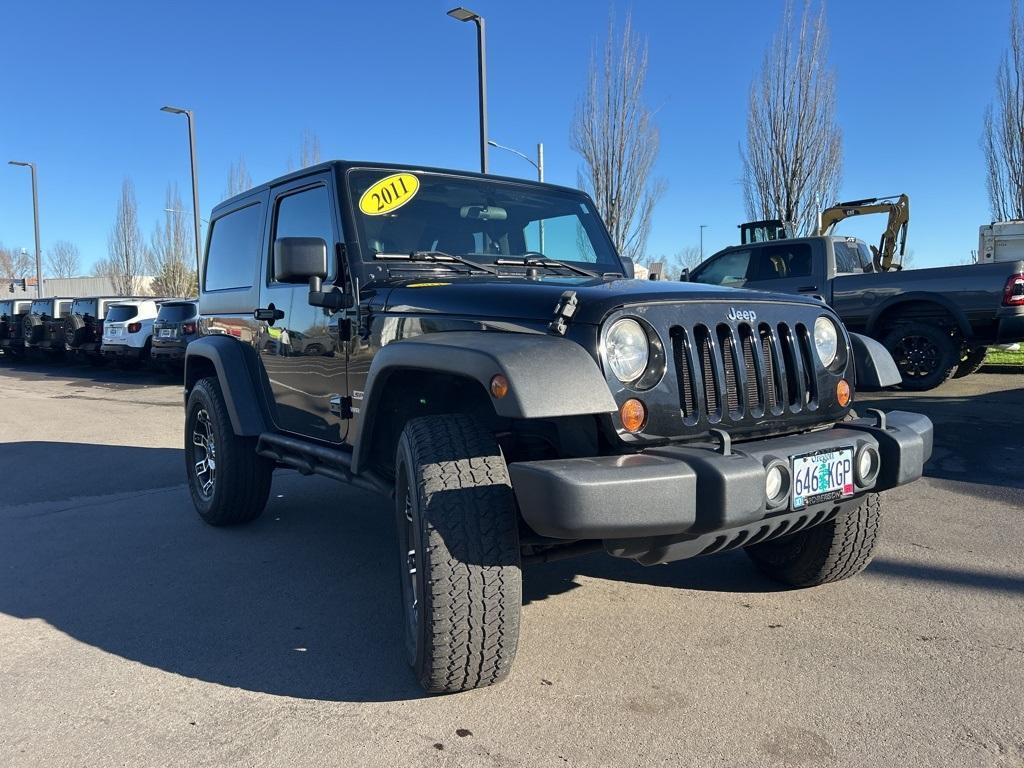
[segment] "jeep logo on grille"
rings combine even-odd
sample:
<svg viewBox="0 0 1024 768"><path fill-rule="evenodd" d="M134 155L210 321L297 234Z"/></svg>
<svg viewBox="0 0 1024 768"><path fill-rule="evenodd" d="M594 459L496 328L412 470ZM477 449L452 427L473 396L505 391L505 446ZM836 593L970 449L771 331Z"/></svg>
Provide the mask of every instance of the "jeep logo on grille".
<svg viewBox="0 0 1024 768"><path fill-rule="evenodd" d="M745 321L751 323L755 321L757 316L755 312L751 310L738 310L734 307L731 307L727 317L729 320L736 321Z"/></svg>

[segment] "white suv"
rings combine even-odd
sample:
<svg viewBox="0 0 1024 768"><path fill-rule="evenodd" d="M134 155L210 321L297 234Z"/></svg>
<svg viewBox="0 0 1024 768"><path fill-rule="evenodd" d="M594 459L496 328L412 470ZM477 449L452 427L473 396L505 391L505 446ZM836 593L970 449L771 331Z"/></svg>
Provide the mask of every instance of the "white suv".
<svg viewBox="0 0 1024 768"><path fill-rule="evenodd" d="M117 358L129 363L136 363L148 361L151 348L153 325L159 310L158 300L131 300L117 302L109 306L104 321L101 351L105 358Z"/></svg>

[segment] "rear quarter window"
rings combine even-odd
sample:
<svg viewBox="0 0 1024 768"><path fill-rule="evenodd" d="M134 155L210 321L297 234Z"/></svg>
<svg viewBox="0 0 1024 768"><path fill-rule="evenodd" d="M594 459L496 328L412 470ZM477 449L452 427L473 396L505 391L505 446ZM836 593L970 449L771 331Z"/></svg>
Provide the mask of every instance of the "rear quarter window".
<svg viewBox="0 0 1024 768"><path fill-rule="evenodd" d="M228 213L213 222L205 265L204 290L213 291L236 289L246 289L252 287L260 259L260 237L262 222L262 204L257 203Z"/></svg>
<svg viewBox="0 0 1024 768"><path fill-rule="evenodd" d="M98 300L92 299L78 299L73 302L71 310L72 314L78 315L83 317L87 315L95 317L97 313Z"/></svg>

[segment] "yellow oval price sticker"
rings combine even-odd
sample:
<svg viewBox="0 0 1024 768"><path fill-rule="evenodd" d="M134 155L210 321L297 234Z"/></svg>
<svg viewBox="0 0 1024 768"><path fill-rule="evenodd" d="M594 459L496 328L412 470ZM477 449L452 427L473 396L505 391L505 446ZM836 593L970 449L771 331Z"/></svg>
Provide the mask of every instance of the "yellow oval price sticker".
<svg viewBox="0 0 1024 768"><path fill-rule="evenodd" d="M410 201L417 194L420 184L418 177L410 173L397 173L381 179L370 186L361 196L359 202L359 208L363 214L373 216L386 214L396 210Z"/></svg>

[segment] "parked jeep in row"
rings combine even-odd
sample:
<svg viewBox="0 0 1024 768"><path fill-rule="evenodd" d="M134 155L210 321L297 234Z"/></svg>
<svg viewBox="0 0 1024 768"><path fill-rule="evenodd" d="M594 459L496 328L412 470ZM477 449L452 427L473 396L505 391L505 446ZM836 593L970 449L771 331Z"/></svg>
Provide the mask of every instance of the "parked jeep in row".
<svg viewBox="0 0 1024 768"><path fill-rule="evenodd" d="M189 343L199 336L198 302L193 300L169 300L162 303L152 329L151 359L154 364L166 368L180 368L184 363L185 351Z"/></svg>
<svg viewBox="0 0 1024 768"><path fill-rule="evenodd" d="M802 588L847 578L866 568L879 537L883 491L917 480L932 450L932 422L914 412L853 412L855 386L889 386L901 381L892 359L880 343L846 330L834 309L810 297L692 284L632 280L632 265L618 255L591 198L578 190L490 175L372 163L331 162L303 169L224 201L212 213L199 297L201 336L186 348L184 464L193 504L204 522L219 526L251 522L265 510L275 467L326 476L382 493L393 505L406 655L420 683L431 692L459 691L496 683L509 673L519 638L522 566L597 551L649 565L742 548L768 576ZM314 339L326 348L314 355L290 339Z"/></svg>
<svg viewBox="0 0 1024 768"><path fill-rule="evenodd" d="M131 367L149 361L152 347L153 325L158 313L161 299L136 299L134 300L122 300L109 306L103 326L101 351L105 358L119 361Z"/></svg>
<svg viewBox="0 0 1024 768"><path fill-rule="evenodd" d="M24 353L24 341L22 319L31 309L31 300L18 299L0 301L0 354L13 357L20 356Z"/></svg>
<svg viewBox="0 0 1024 768"><path fill-rule="evenodd" d="M33 300L29 311L22 319L24 343L27 349L35 350L57 356L63 356L66 350L65 341L64 322L70 316L73 299L69 297L53 297Z"/></svg>

